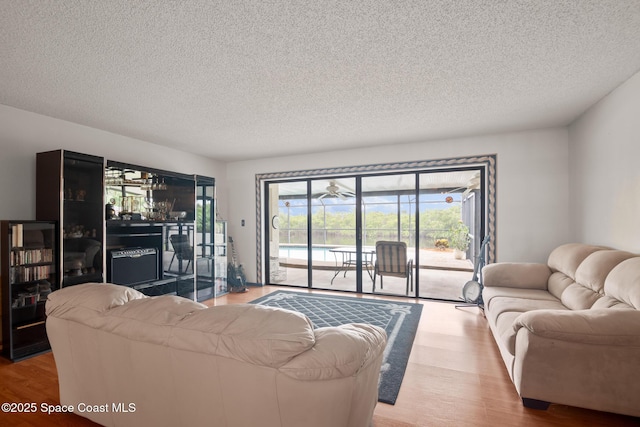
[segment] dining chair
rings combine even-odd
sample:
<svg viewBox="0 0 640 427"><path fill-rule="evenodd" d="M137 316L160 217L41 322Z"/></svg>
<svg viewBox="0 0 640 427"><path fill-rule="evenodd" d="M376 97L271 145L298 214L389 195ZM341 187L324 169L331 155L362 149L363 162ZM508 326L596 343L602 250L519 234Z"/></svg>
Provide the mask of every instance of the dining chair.
<svg viewBox="0 0 640 427"><path fill-rule="evenodd" d="M377 276L380 276L380 289L383 289L383 276L389 276L406 278L406 293L408 296L410 288L413 293L413 260L407 256L407 247L405 242L391 241L378 241L376 244L376 259L374 267L373 288L373 293L375 293Z"/></svg>
<svg viewBox="0 0 640 427"><path fill-rule="evenodd" d="M193 260L194 256L193 248L190 243L189 238L186 234L174 234L169 237L174 253L171 259L168 269L170 271L172 263L176 257L180 261L187 261L184 271L186 273L188 269L190 264ZM182 273L181 268L178 272Z"/></svg>

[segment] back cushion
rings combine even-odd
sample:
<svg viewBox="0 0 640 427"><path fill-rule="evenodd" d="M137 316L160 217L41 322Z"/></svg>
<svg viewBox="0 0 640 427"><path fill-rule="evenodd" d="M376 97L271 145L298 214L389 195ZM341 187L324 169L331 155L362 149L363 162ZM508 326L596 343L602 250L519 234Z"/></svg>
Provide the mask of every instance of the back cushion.
<svg viewBox="0 0 640 427"><path fill-rule="evenodd" d="M625 251L613 250L601 250L589 255L580 265L576 271L575 279L577 283L601 295L604 295L604 286L606 278L613 269L624 260L634 257L634 254Z"/></svg>
<svg viewBox="0 0 640 427"><path fill-rule="evenodd" d="M624 304L613 305L623 307L626 305L638 309L640 308L640 257L636 256L623 261L615 267L606 278L604 286L604 292L608 298L612 298Z"/></svg>
<svg viewBox="0 0 640 427"><path fill-rule="evenodd" d="M635 256L628 252L608 249L598 246L575 244L564 245L553 251L549 258L550 268L556 271L549 280L549 291L561 300L566 307L575 310L591 308L605 294L604 287L605 281L611 270L624 260Z"/></svg>
<svg viewBox="0 0 640 427"><path fill-rule="evenodd" d="M310 319L302 313L276 308L251 304L234 304L213 307L195 312L175 326L170 345L175 348L232 358L256 365L278 367L283 365L299 354L312 348L315 343L315 333Z"/></svg>
<svg viewBox="0 0 640 427"><path fill-rule="evenodd" d="M169 295L164 295L132 301L119 307L115 307L102 315L96 324L102 330L125 337L131 340L165 345L175 327L184 319L191 316L200 311L208 308L204 305L185 298Z"/></svg>
<svg viewBox="0 0 640 427"><path fill-rule="evenodd" d="M561 272L575 280L576 270L585 259L594 252L608 248L597 246L574 243L562 245L552 251L548 259L548 265L554 272L557 271Z"/></svg>
<svg viewBox="0 0 640 427"><path fill-rule="evenodd" d="M568 287L574 284L574 279L561 272L557 271L552 273L549 279L548 284L548 291L554 296L560 300L562 299L562 295Z"/></svg>

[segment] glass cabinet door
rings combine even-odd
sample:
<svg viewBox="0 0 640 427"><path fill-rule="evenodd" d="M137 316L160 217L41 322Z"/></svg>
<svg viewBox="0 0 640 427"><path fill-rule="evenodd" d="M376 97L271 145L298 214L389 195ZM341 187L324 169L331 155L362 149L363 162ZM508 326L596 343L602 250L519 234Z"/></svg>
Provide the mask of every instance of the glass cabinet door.
<svg viewBox="0 0 640 427"><path fill-rule="evenodd" d="M228 258L227 233L227 222L225 221L219 220L215 222L214 250L215 262L215 287L214 291L217 296L228 292L227 271Z"/></svg>
<svg viewBox="0 0 640 427"><path fill-rule="evenodd" d="M60 263L61 285L66 286L82 283L103 281L103 237L105 208L103 202L104 158L63 150L56 150L37 154L36 177L36 220L59 221Z"/></svg>
<svg viewBox="0 0 640 427"><path fill-rule="evenodd" d="M214 252L215 212L215 182L214 178L200 176L196 175L196 226L195 235L196 269L196 300L201 301L212 298L216 295L214 288L215 279Z"/></svg>
<svg viewBox="0 0 640 427"><path fill-rule="evenodd" d="M66 152L64 158L64 188L62 224L63 242L63 286L80 283L103 281L103 250L102 246L103 238L103 217L104 213L103 196L103 159Z"/></svg>

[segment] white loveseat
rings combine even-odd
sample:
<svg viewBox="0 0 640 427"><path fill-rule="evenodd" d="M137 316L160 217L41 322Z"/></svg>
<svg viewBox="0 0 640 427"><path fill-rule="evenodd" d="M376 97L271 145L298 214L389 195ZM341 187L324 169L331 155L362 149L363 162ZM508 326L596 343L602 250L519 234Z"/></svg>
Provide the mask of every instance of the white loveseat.
<svg viewBox="0 0 640 427"><path fill-rule="evenodd" d="M300 313L250 304L210 307L176 296L148 297L127 287L108 284L82 284L51 293L46 304L47 330L58 372L61 405L72 405L75 413L107 426L369 426L377 400L379 374L386 338L384 330L370 325L356 324L314 330L308 318Z"/></svg>
<svg viewBox="0 0 640 427"><path fill-rule="evenodd" d="M550 254L547 264L521 263L497 263L483 268L485 313L490 327L510 376L526 407L546 408L549 402L636 416L640 416L640 307L640 256L628 252L582 244L567 244L557 248Z"/></svg>

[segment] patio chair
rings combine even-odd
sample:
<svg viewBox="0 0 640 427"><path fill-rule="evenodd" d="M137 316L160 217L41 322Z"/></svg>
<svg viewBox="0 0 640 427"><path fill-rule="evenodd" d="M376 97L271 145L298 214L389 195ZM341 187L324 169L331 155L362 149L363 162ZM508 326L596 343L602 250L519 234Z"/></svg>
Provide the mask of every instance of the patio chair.
<svg viewBox="0 0 640 427"><path fill-rule="evenodd" d="M174 252L169 265L168 270L170 270L173 261L176 257L180 261L188 261L183 272L186 273L188 269L190 264L193 260L194 256L193 248L190 243L188 235L182 234L174 234L170 236L170 241L173 248ZM182 273L182 271L179 267L179 272Z"/></svg>
<svg viewBox="0 0 640 427"><path fill-rule="evenodd" d="M394 241L378 241L376 244L376 259L374 267L373 288L373 293L375 293L376 285L376 279L379 274L380 278L380 289L383 289L383 276L390 276L406 278L406 293L408 296L410 288L413 293L413 260L407 256L407 248L406 243Z"/></svg>

